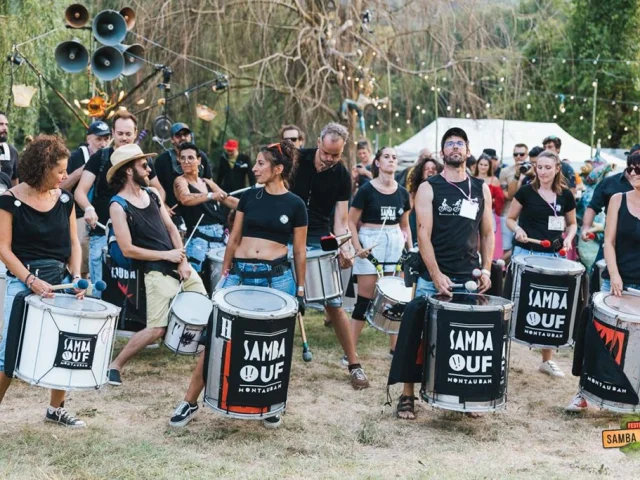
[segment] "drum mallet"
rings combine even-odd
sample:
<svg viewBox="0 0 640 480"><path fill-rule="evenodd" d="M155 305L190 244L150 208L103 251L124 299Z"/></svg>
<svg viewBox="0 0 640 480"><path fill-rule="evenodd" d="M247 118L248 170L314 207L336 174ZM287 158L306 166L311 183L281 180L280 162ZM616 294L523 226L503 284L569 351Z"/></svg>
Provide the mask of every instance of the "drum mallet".
<svg viewBox="0 0 640 480"><path fill-rule="evenodd" d="M94 284L91 284L88 280L84 279L79 279L77 282L57 285L51 287L53 291L69 289L75 289L86 290L92 287L97 291L102 291L106 290L106 284L103 280L98 281Z"/></svg>
<svg viewBox="0 0 640 480"><path fill-rule="evenodd" d="M541 246L544 248L550 248L552 244L551 241L544 239L546 240L539 240L531 238L527 238L529 243L533 243Z"/></svg>
<svg viewBox="0 0 640 480"><path fill-rule="evenodd" d="M301 333L303 344L303 350L302 357L305 362L311 362L313 358L313 355L308 346L305 328L302 314L299 311L297 315Z"/></svg>
<svg viewBox="0 0 640 480"><path fill-rule="evenodd" d="M264 187L264 185L257 183L255 185L236 190L229 193L228 196L231 196L242 193L249 190L253 188L260 188Z"/></svg>
<svg viewBox="0 0 640 480"><path fill-rule="evenodd" d="M462 284L455 284L451 285L451 288L465 288L469 292L474 292L478 290L478 284L475 280L470 280ZM480 278L482 274L481 270L476 268L472 272L472 276L476 279Z"/></svg>

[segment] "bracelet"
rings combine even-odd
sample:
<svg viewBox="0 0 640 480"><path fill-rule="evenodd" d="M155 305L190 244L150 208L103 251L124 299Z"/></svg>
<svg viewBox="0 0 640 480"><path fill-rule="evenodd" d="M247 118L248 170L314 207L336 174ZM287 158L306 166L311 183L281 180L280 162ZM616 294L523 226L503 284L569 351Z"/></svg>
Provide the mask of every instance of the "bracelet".
<svg viewBox="0 0 640 480"><path fill-rule="evenodd" d="M82 278L81 275L75 275L71 278L74 280L76 279L80 279Z"/></svg>
<svg viewBox="0 0 640 480"><path fill-rule="evenodd" d="M23 282L23 283L29 287L28 282L30 278L30 277L35 276L31 273L29 273Z"/></svg>
<svg viewBox="0 0 640 480"><path fill-rule="evenodd" d="M208 192L207 195L207 199L210 200L213 198L213 192Z"/></svg>
<svg viewBox="0 0 640 480"><path fill-rule="evenodd" d="M95 211L95 207L91 205L90 206L84 209L84 211L85 213L91 211Z"/></svg>
<svg viewBox="0 0 640 480"><path fill-rule="evenodd" d="M486 269L482 269L481 271L482 275L487 275L485 276L491 277L491 273L490 271Z"/></svg>
<svg viewBox="0 0 640 480"><path fill-rule="evenodd" d="M27 286L27 288L31 289L31 288L37 277L33 276L33 277Z"/></svg>

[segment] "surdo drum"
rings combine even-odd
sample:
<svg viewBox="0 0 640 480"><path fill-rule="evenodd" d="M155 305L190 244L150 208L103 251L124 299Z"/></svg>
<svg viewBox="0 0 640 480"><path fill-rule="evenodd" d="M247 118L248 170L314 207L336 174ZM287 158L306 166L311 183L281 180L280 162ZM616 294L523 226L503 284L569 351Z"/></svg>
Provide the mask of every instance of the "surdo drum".
<svg viewBox="0 0 640 480"><path fill-rule="evenodd" d="M206 385L204 399L205 404L215 411L233 418L258 420L277 415L285 409L286 405L295 326L298 304L294 297L271 288L247 286L238 286L219 290L212 297L214 305L212 330L209 334L209 346L205 363Z"/></svg>
<svg viewBox="0 0 640 480"><path fill-rule="evenodd" d="M584 357L580 383L582 395L591 402L611 411L625 413L640 412L639 398L640 390L640 295L625 293L620 297L604 292L599 292L593 296L593 318L589 319L585 333Z"/></svg>
<svg viewBox="0 0 640 480"><path fill-rule="evenodd" d="M113 342L116 325L120 309L104 301L88 298L79 301L73 295L57 294L52 298L42 298L36 295L30 295L25 299L26 309L15 372L16 376L34 385L61 390L89 390L98 389L107 383L107 372L113 349Z"/></svg>
<svg viewBox="0 0 640 480"><path fill-rule="evenodd" d="M425 320L423 376L421 394L423 399L436 407L448 410L467 412L488 412L503 409L506 405L510 342L508 333L513 303L500 297L474 294L454 294L451 298L439 295L428 297L429 306Z"/></svg>
<svg viewBox="0 0 640 480"><path fill-rule="evenodd" d="M343 295L343 288L341 272L336 251L326 252L318 250L307 251L306 264L305 287L305 301L309 303L317 302L322 303ZM295 268L293 257L289 256L291 261L295 276Z"/></svg>
<svg viewBox="0 0 640 480"><path fill-rule="evenodd" d="M199 344L202 334L208 323L213 307L211 300L206 296L197 292L181 292L177 296L169 314L169 321L164 341L166 346L176 354L194 355L203 350L204 346Z"/></svg>
<svg viewBox="0 0 640 480"><path fill-rule="evenodd" d="M401 277L381 277L376 284L375 297L371 303L365 315L366 319L371 326L385 333L392 334L398 334L402 317L406 304L411 301L412 289L405 286L405 282Z"/></svg>
<svg viewBox="0 0 640 480"><path fill-rule="evenodd" d="M580 287L585 269L580 263L560 258L529 255L518 255L513 258L510 266L513 280L512 285L511 298L514 304L514 318L511 324L511 338L517 342L533 347L556 348L571 346L573 342L574 321L577 314Z"/></svg>
<svg viewBox="0 0 640 480"><path fill-rule="evenodd" d="M222 269L226 247L222 247L210 250L207 254L207 260L209 264L210 286L212 292L220 280L222 276Z"/></svg>

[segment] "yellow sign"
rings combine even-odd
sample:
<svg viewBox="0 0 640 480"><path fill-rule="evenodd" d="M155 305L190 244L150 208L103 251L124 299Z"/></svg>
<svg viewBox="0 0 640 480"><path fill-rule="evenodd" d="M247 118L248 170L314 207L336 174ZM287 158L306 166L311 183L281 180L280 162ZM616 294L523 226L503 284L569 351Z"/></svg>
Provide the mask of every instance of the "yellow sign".
<svg viewBox="0 0 640 480"><path fill-rule="evenodd" d="M602 433L603 448L620 448L628 445L632 443L640 441L640 429L621 429L619 430L604 430Z"/></svg>

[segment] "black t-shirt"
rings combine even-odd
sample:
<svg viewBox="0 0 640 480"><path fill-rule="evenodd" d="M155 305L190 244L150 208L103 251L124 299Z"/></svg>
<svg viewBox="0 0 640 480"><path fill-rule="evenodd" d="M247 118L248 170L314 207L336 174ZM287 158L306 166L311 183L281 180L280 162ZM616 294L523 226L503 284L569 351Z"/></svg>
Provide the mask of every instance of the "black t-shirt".
<svg viewBox="0 0 640 480"><path fill-rule="evenodd" d="M153 193L149 191L150 203L146 208L138 208L129 201L125 199L128 205L128 223L133 245L138 247L156 251L168 251L174 248L168 231L162 220L159 207L160 199Z"/></svg>
<svg viewBox="0 0 640 480"><path fill-rule="evenodd" d="M12 184L11 179L6 173L2 172L0 172L0 194L9 189L12 188Z"/></svg>
<svg viewBox="0 0 640 480"><path fill-rule="evenodd" d="M105 225L109 219L109 207L111 198L118 193L110 189L106 178L106 174L111 166L110 157L114 150L111 146L104 149L102 149L93 154L87 162L84 169L96 176L93 186L93 198L90 203L95 207L99 222ZM91 230L91 235L104 235L103 229L98 228ZM155 171L152 164L150 163L152 170L149 177L150 180L155 178ZM100 172L102 166L102 174Z"/></svg>
<svg viewBox="0 0 640 480"><path fill-rule="evenodd" d="M518 224L526 233L528 237L540 240L548 240L552 242L556 240L561 240L563 232L557 231L549 230L549 217L554 215L552 208L534 189L532 185L527 185L520 188L513 197L522 205L522 209L518 219ZM555 204L555 212L558 217L564 217L566 213L576 209L576 204L572 192L568 189L564 189L561 195L557 196ZM516 245L528 250L550 252L550 249L541 246L530 242L525 244L521 243L516 240Z"/></svg>
<svg viewBox="0 0 640 480"><path fill-rule="evenodd" d="M166 194L166 203L169 207L173 207L177 202L174 192L173 186L175 179L183 174L182 168L179 163L177 155L173 148L161 154L153 161L156 175ZM199 154L201 158L201 165L199 171L199 177L212 179L211 167L207 156L203 151L199 150ZM176 214L183 207L178 207L174 211Z"/></svg>
<svg viewBox="0 0 640 480"><path fill-rule="evenodd" d="M588 207L594 210L598 214L604 208L606 213L610 199L615 193L624 193L633 190L633 188L623 172L621 173L604 178L596 187Z"/></svg>
<svg viewBox="0 0 640 480"><path fill-rule="evenodd" d="M194 206L187 206L181 205L181 213L189 233L194 228L203 213L204 215L199 225L204 225L225 224L226 218L222 205L212 199L208 201ZM188 188L190 193L203 193L194 186L188 183ZM207 192L212 191L207 184Z"/></svg>
<svg viewBox="0 0 640 480"><path fill-rule="evenodd" d="M450 277L458 279L471 278L473 269L479 267L478 243L479 229L484 210L483 180L471 177L461 182L447 182L443 176L439 174L427 179L433 190L433 222L431 240L434 250L436 261L441 272ZM470 189L471 203L478 204L475 220L460 215L461 206ZM428 270L423 278L430 280ZM469 181L471 186L469 190Z"/></svg>
<svg viewBox="0 0 640 480"><path fill-rule="evenodd" d="M72 194L66 190L62 190L58 200L52 209L46 212L41 212L22 202L11 194L0 195L0 208L8 212L13 216L12 231L12 251L23 264L27 264L29 261L51 259L66 263L71 254L70 223L70 216L72 212L74 203Z"/></svg>
<svg viewBox="0 0 640 480"><path fill-rule="evenodd" d="M78 169L84 167L85 163L85 158L82 147L72 151L68 160L67 173L69 175ZM76 202L76 217L80 218L84 216L84 212ZM86 146L82 146L86 149L88 155L88 150ZM75 186L72 192L75 193Z"/></svg>
<svg viewBox="0 0 640 480"><path fill-rule="evenodd" d="M0 143L0 171L6 174L13 180L17 178L18 153L16 149L11 145L7 143ZM4 148L5 145L8 148Z"/></svg>
<svg viewBox="0 0 640 480"><path fill-rule="evenodd" d="M309 219L308 242L329 234L331 230L330 219L337 203L341 201L348 201L351 194L351 178L347 169L341 161L329 169L318 173L314 164L314 160L317 149L313 149L301 149L298 163L291 187L291 192L301 198L306 205Z"/></svg>
<svg viewBox="0 0 640 480"><path fill-rule="evenodd" d="M620 276L624 284L640 284L640 257L638 254L638 247L640 244L640 219L632 214L628 209L627 194L623 194L618 214L615 245L616 261ZM611 279L607 268L603 273L603 278Z"/></svg>
<svg viewBox="0 0 640 480"><path fill-rule="evenodd" d="M306 208L302 200L291 192L279 195L271 195L263 188L253 188L243 193L240 199L237 210L244 214L243 225L243 237L259 238L276 242L285 245L292 243L293 232L294 228L307 226L308 221Z"/></svg>
<svg viewBox="0 0 640 480"><path fill-rule="evenodd" d="M352 202L351 206L356 208L362 210L361 220L363 223L382 224L386 220L385 225L394 225L399 224L402 214L410 210L409 193L405 188L399 185L395 192L391 194L384 194L379 191L369 182L359 188Z"/></svg>
<svg viewBox="0 0 640 480"><path fill-rule="evenodd" d="M228 193L250 186L255 185L256 181L255 175L252 170L252 165L249 157L245 154L239 154L233 166L230 166L227 156L224 153L220 158L217 183L224 191Z"/></svg>

